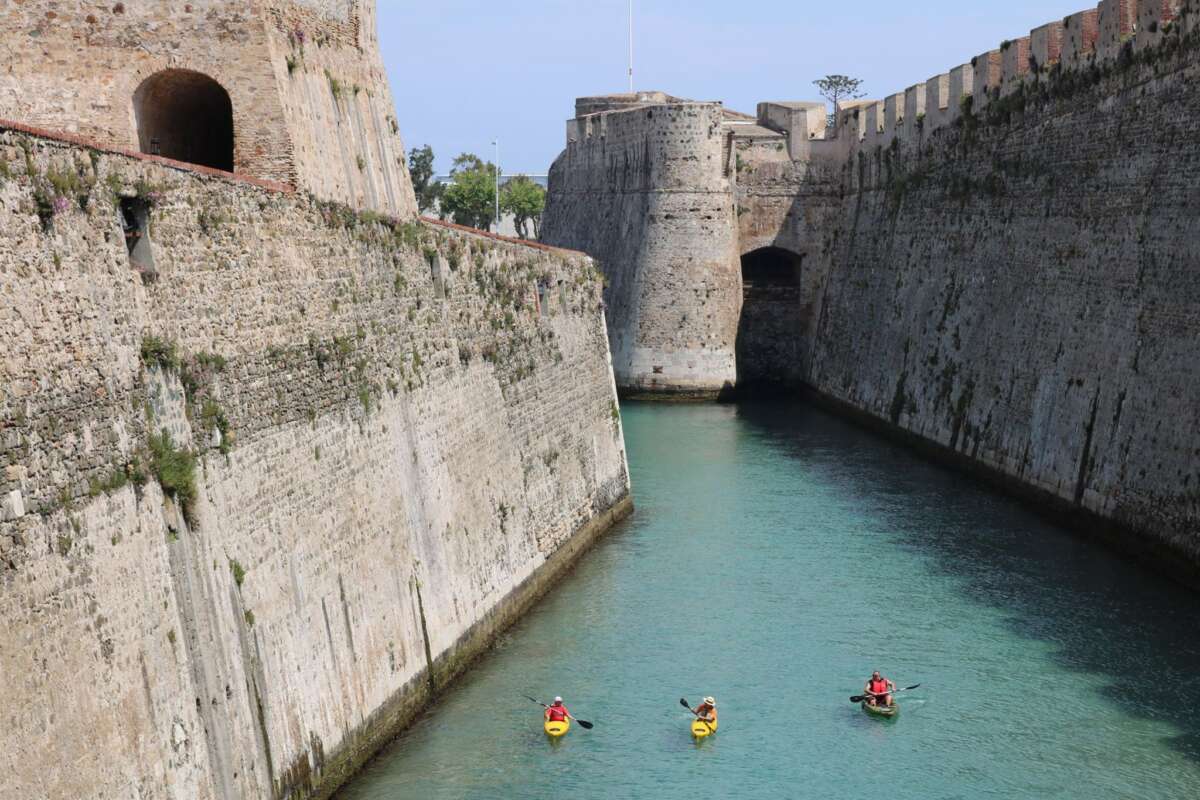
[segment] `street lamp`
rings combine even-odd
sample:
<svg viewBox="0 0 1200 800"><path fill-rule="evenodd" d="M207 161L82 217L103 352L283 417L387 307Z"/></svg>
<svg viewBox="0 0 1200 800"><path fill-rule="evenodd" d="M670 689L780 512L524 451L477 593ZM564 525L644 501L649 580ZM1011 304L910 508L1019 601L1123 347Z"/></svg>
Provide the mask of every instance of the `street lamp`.
<svg viewBox="0 0 1200 800"><path fill-rule="evenodd" d="M500 159L499 142L497 138L492 143L495 148L495 216L496 232L500 233Z"/></svg>

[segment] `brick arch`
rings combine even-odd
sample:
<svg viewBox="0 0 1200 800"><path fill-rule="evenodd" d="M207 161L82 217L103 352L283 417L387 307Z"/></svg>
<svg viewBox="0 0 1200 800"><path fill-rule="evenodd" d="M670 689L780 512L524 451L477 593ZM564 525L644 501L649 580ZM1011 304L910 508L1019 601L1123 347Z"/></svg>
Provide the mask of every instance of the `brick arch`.
<svg viewBox="0 0 1200 800"><path fill-rule="evenodd" d="M132 100L139 149L143 152L231 172L235 171L234 114L229 92L217 81L205 73L188 69L170 68L158 71L143 79L133 93Z"/></svg>

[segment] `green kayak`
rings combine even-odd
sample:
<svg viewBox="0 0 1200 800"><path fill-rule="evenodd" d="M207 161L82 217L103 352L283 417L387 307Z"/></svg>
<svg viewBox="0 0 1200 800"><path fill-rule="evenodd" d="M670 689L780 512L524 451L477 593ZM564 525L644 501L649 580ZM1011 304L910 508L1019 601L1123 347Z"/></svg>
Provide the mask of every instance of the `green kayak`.
<svg viewBox="0 0 1200 800"><path fill-rule="evenodd" d="M892 718L898 715L899 708L898 704L894 704L890 707L884 706L872 705L865 701L860 704L865 712L871 715L886 718Z"/></svg>

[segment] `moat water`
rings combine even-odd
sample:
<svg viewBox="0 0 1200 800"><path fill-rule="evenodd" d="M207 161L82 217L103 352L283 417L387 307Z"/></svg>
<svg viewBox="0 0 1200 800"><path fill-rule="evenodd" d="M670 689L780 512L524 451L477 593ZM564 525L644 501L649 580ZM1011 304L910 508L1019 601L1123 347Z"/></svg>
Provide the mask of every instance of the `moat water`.
<svg viewBox="0 0 1200 800"><path fill-rule="evenodd" d="M577 568L430 711L341 794L341 800L429 800L435 798L906 798L1194 798L1200 795L1200 599L1108 551L1050 525L1018 503L808 406L629 406L623 410L637 512L582 559ZM917 691L898 696L903 710L895 721L870 718L848 701L874 667ZM596 724L551 744L542 732L539 709L521 697L563 695L573 713ZM715 694L721 714L719 734L694 744L679 698L696 699Z"/></svg>

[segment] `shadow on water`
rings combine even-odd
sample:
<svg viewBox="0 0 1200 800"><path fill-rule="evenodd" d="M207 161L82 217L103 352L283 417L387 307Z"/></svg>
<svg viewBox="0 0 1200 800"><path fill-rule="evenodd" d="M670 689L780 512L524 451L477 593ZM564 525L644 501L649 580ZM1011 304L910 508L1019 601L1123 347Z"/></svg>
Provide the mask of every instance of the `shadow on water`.
<svg viewBox="0 0 1200 800"><path fill-rule="evenodd" d="M875 435L805 403L742 402L736 411L752 433L810 469L833 472L855 501L886 522L900 547L911 549L954 584L965 601L990 607L1002 613L1006 625L1021 638L1046 643L1058 664L1081 677L1080 691L1098 691L1085 677L1103 680L1102 697L1129 715L1171 725L1178 733L1170 738L1171 747L1190 760L1200 764L1200 716L1180 696L1200 662L1200 648L1191 637L1200 607L1196 594L1096 543L1048 522L1037 513L973 479L926 460L899 444L882 444ZM1073 687L1063 686L1062 703L1068 705Z"/></svg>

